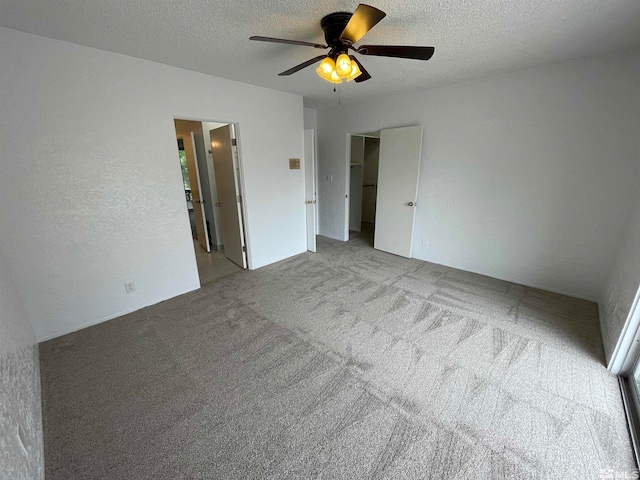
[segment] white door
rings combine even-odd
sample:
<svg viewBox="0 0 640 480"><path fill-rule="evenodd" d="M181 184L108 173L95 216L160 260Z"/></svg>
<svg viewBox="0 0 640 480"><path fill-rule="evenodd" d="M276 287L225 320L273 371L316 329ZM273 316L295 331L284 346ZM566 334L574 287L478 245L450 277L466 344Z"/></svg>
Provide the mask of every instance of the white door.
<svg viewBox="0 0 640 480"><path fill-rule="evenodd" d="M377 198L377 207L375 223L374 248L405 257L410 258L412 253L412 243L420 165L423 127L419 126L407 127L381 130L380 141Z"/></svg>
<svg viewBox="0 0 640 480"><path fill-rule="evenodd" d="M196 180L196 189L192 184L192 201L194 209L199 243L208 252L210 252L210 243L208 234L206 230L206 224L205 201L202 192L203 192L202 187L198 163L199 161L197 154L196 144L194 134L195 133L191 132L191 145L194 158L194 169Z"/></svg>
<svg viewBox="0 0 640 480"><path fill-rule="evenodd" d="M316 213L317 203L316 194L315 161L315 142L314 129L304 130L304 158L305 180L305 193L307 236L307 247L309 251L316 252Z"/></svg>
<svg viewBox="0 0 640 480"><path fill-rule="evenodd" d="M222 235L225 256L243 268L247 268L244 233L241 204L237 150L232 141L232 126L228 125L210 131L211 148L213 160L218 198L216 206L219 210L221 223Z"/></svg>

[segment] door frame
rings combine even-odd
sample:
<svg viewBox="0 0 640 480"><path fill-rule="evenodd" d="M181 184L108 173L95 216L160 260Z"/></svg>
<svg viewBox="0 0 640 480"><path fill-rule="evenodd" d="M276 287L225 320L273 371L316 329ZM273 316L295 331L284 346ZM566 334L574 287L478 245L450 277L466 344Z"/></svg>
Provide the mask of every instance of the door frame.
<svg viewBox="0 0 640 480"><path fill-rule="evenodd" d="M349 196L350 192L351 173L351 149L352 137L375 138L380 139L380 131L385 128L381 128L376 131L366 132L368 133L346 133L346 153L345 174L344 197L345 201L344 208L344 230L343 241L349 241L350 202L351 200Z"/></svg>
<svg viewBox="0 0 640 480"><path fill-rule="evenodd" d="M247 191L245 179L245 174L244 163L242 157L242 150L241 131L239 122L230 120L214 120L210 118L205 118L191 117L180 115L174 115L170 117L170 122L175 135L175 129L173 125L174 120L186 120L200 122L207 122L233 125L236 138L237 155L239 180L242 191L241 211L244 230L247 264L247 270L253 270L253 263L251 243L251 235L249 225L249 215L248 215L250 199L250 195ZM181 171L177 171L179 173L181 179ZM177 143L175 147L177 153Z"/></svg>
<svg viewBox="0 0 640 480"><path fill-rule="evenodd" d="M353 136L358 136L358 134L347 133L346 138L346 155L345 174L344 197L344 227L343 241L348 241L349 239L350 204L350 197L349 199L351 176L350 172L351 156L351 144Z"/></svg>
<svg viewBox="0 0 640 480"><path fill-rule="evenodd" d="M303 129L303 157L302 168L305 185L305 202L310 200L307 189L307 177L308 173L307 166L307 147L310 148L312 155L312 168L311 173L313 176L311 197L313 202L311 208L314 214L314 220L313 224L314 232L314 241L313 239L314 250L309 250L309 229L308 216L306 224L307 244L307 251L317 252L318 220L318 188L316 142L316 129ZM311 132L311 145L307 145L307 131ZM306 216L308 213L309 206L305 203L305 212Z"/></svg>
<svg viewBox="0 0 640 480"><path fill-rule="evenodd" d="M614 373L618 374L622 397L635 456L636 463L640 464L640 393L635 383L634 370L640 366L640 350L638 346L640 341L640 288L638 288L620 338L611 359L608 369Z"/></svg>
<svg viewBox="0 0 640 480"><path fill-rule="evenodd" d="M632 303L630 310L615 348L612 354L607 368L614 374L623 376L630 375L637 359L640 355L640 287L639 287Z"/></svg>

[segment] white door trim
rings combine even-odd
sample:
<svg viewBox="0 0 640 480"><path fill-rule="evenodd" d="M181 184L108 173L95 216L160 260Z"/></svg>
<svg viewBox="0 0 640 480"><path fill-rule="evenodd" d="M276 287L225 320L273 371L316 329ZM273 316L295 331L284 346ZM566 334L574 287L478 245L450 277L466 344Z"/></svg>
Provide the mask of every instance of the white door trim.
<svg viewBox="0 0 640 480"><path fill-rule="evenodd" d="M630 375L636 361L640 353L640 288L638 288L634 300L615 348L612 354L607 368L614 374L626 376Z"/></svg>
<svg viewBox="0 0 640 480"><path fill-rule="evenodd" d="M344 214L343 241L349 241L349 227L350 205L350 199L349 199L351 175L350 176L351 153L351 147L352 137L357 135L349 133L346 136L346 163L345 168L344 201Z"/></svg>
<svg viewBox="0 0 640 480"><path fill-rule="evenodd" d="M315 146L315 129L307 129L303 131L303 142L304 156L302 164L302 168L305 185L305 202L306 224L307 250L315 253L317 249L316 247L317 225L317 178L315 173L316 169Z"/></svg>

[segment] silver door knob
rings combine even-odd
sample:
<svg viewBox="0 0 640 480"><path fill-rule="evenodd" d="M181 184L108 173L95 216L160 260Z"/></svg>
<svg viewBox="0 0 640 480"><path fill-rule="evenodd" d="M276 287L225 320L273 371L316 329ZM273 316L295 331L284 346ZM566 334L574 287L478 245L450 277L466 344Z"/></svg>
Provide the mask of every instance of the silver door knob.
<svg viewBox="0 0 640 480"><path fill-rule="evenodd" d="M216 203L215 206L217 207L221 207L222 205L222 203Z"/></svg>
<svg viewBox="0 0 640 480"><path fill-rule="evenodd" d="M412 202L409 202L407 205L412 207L417 205L415 204L417 203Z"/></svg>

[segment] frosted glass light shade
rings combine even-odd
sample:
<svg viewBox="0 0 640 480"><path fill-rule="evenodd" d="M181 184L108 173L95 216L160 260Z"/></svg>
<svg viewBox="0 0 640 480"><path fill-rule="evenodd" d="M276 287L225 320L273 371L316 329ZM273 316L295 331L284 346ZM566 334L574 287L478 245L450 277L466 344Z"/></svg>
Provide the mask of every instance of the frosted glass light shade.
<svg viewBox="0 0 640 480"><path fill-rule="evenodd" d="M347 77L347 81L350 81L356 78L362 74L361 70L360 70L358 65L355 61L351 60L351 71L349 75Z"/></svg>
<svg viewBox="0 0 640 480"><path fill-rule="evenodd" d="M329 81L333 83L338 84L342 82L342 79L335 70L334 70L331 75L331 77Z"/></svg>
<svg viewBox="0 0 640 480"><path fill-rule="evenodd" d="M334 60L330 57L325 57L320 64L316 70L317 74L322 78L328 81L332 82L332 73L335 72L335 64Z"/></svg>
<svg viewBox="0 0 640 480"><path fill-rule="evenodd" d="M352 69L351 60L348 55L343 53L338 56L335 64L336 72L341 78L345 78L350 75Z"/></svg>

